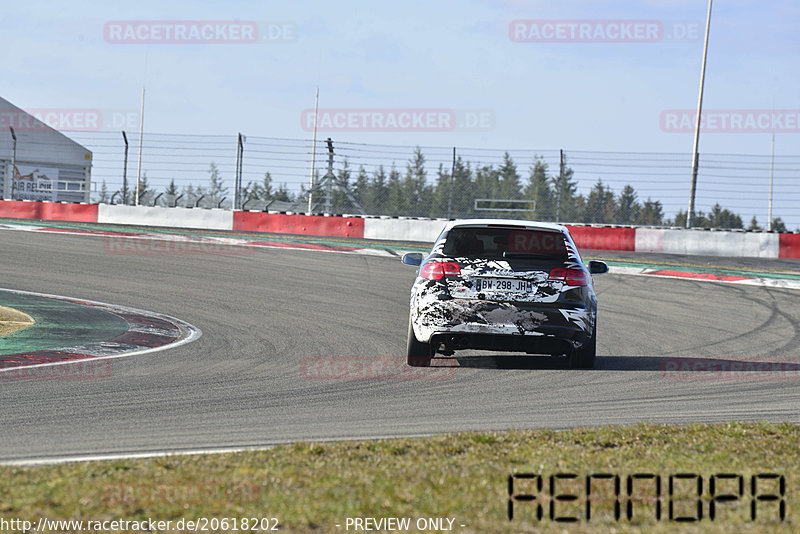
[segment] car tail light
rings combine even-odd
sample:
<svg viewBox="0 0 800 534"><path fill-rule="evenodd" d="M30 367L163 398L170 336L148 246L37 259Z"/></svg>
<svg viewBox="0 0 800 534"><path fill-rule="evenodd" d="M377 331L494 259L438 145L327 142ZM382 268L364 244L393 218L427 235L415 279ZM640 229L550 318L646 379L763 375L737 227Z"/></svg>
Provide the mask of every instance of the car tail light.
<svg viewBox="0 0 800 534"><path fill-rule="evenodd" d="M564 282L569 286L584 286L588 285L588 275L583 269L559 268L554 268L549 272L548 280L553 281L560 281Z"/></svg>
<svg viewBox="0 0 800 534"><path fill-rule="evenodd" d="M459 276L461 273L459 265L454 262L445 262L431 261L422 266L420 274L422 278L434 280L439 280L446 276Z"/></svg>

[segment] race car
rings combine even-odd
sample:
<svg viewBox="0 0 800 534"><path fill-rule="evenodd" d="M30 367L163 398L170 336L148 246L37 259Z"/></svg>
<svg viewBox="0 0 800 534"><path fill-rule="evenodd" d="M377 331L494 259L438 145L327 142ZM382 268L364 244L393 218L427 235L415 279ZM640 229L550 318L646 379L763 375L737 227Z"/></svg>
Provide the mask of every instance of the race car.
<svg viewBox="0 0 800 534"><path fill-rule="evenodd" d="M608 272L608 265L600 261L583 262L569 231L565 226L550 223L495 219L454 220L446 225L429 254L409 253L402 257L402 263L419 267L411 292L407 347L407 363L411 366L429 366L435 355L451 356L458 350L470 349L566 356L571 368L590 368L594 366L596 350L597 300L591 275Z"/></svg>

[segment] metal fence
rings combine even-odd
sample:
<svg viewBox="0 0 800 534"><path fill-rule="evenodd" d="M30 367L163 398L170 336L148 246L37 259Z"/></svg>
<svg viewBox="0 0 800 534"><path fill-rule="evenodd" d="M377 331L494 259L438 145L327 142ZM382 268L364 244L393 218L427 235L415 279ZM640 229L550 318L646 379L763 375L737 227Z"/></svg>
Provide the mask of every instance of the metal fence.
<svg viewBox="0 0 800 534"><path fill-rule="evenodd" d="M219 207L302 212L309 212L428 217L507 217L574 222L626 224L675 224L688 206L691 155L675 153L608 152L552 149L501 149L431 146L409 146L354 143L342 139L318 140L312 151L312 140L230 135L143 134L140 204ZM781 218L791 232L800 225L800 156L774 156L774 165L769 154L700 154L696 210L704 212L699 224L730 227L749 226L753 217L765 228L770 204L770 173L773 168L772 218ZM125 143L121 132L79 132L70 136L93 151L93 199L114 203L134 203L139 140L137 132L127 132L128 156L125 168ZM123 190L123 176L128 182L127 196ZM312 154L315 163L312 187Z"/></svg>

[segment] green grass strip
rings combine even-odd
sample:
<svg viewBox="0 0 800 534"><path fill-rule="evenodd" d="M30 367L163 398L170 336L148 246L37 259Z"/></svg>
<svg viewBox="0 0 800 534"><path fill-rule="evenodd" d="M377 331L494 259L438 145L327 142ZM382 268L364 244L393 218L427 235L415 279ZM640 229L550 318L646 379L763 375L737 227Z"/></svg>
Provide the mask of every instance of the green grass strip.
<svg viewBox="0 0 800 534"><path fill-rule="evenodd" d="M328 443L303 443L241 453L107 461L33 467L0 467L1 516L34 520L40 516L65 519L183 520L197 518L277 517L282 532L345 532L347 518L409 518L414 525L419 518L454 518L453 532L560 532L569 527L568 532L797 532L800 519L800 496L796 488L800 473L800 426L791 424L731 423L679 425L646 424L554 431L473 432L429 437ZM678 474L702 476L701 505L704 519L692 524L669 521L669 476ZM751 519L751 480L764 473L777 474L785 479L785 520L780 522L779 501L756 500L757 519ZM710 476L724 473L742 477L743 495L733 502L716 503L715 520L710 520ZM535 493L544 505L543 520L536 519L536 502L514 502L514 520L508 520L508 476L525 473L544 475L543 492L517 478L514 494ZM577 474L577 481L557 481L556 493L577 494L577 502L558 502L555 515L578 517L577 524L568 525L549 519L549 476L562 473ZM674 517L696 515L696 478L674 479ZM625 518L627 475L650 473L661 477L661 520L655 520L655 482L634 485L633 520ZM620 477L622 518L614 519L614 483L593 479L593 516L585 519L586 475L608 474ZM780 494L779 481L758 478L757 495ZM738 479L716 479L715 492L738 494Z"/></svg>

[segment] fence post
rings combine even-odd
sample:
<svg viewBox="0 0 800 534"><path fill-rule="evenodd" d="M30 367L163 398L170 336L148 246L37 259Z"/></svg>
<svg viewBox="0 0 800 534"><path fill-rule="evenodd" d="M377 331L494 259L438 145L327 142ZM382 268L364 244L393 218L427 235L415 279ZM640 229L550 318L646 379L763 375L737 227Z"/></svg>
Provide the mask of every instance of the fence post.
<svg viewBox="0 0 800 534"><path fill-rule="evenodd" d="M451 219L451 213L453 196L454 180L454 176L456 161L456 147L453 147L453 155L451 171L451 175L449 193L447 215L447 219Z"/></svg>
<svg viewBox="0 0 800 534"><path fill-rule="evenodd" d="M123 176L123 185L122 189L123 205L128 205L128 192L127 173L128 155L129 145L126 133L123 129L122 134L125 146L124 153Z"/></svg>
<svg viewBox="0 0 800 534"><path fill-rule="evenodd" d="M243 143L246 138L240 133L238 133L237 140L235 171L234 196L232 208L234 210L241 209L242 170L243 166Z"/></svg>
<svg viewBox="0 0 800 534"><path fill-rule="evenodd" d="M4 200L13 200L13 189L16 176L16 149L17 139L13 127L9 126L9 128L12 138L12 152L10 174L10 178L7 172L4 182L4 194L3 196Z"/></svg>
<svg viewBox="0 0 800 534"><path fill-rule="evenodd" d="M557 223L560 223L560 211L561 199L564 183L563 185L565 163L563 149L560 149L560 155L559 178L557 192L556 220Z"/></svg>

